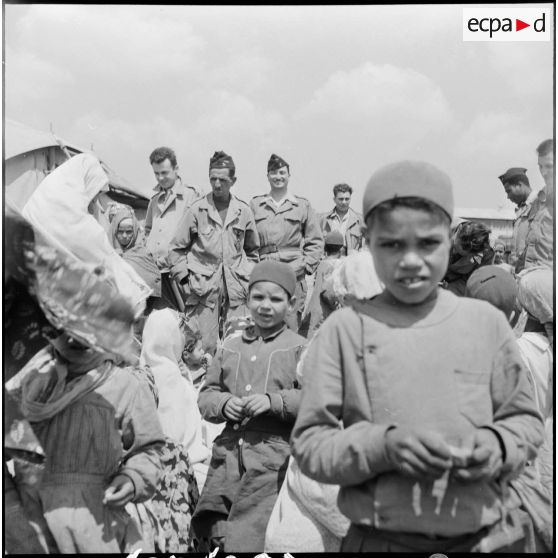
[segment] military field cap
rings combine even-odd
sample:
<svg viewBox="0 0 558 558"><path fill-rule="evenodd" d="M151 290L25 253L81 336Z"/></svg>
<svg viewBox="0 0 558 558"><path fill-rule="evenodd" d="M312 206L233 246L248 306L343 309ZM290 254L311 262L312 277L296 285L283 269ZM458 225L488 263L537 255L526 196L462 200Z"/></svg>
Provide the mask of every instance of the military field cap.
<svg viewBox="0 0 558 558"><path fill-rule="evenodd" d="M479 268L472 273L467 282L465 296L472 298L484 300L503 311L508 319L514 309L518 292L517 282L510 272L498 266L492 265L487 265Z"/></svg>
<svg viewBox="0 0 558 558"><path fill-rule="evenodd" d="M344 241L343 236L339 230L333 230L326 234L324 239L325 245L334 246L344 246Z"/></svg>
<svg viewBox="0 0 558 558"><path fill-rule="evenodd" d="M417 197L426 199L438 205L452 220L453 212L453 188L449 176L433 165L422 161L401 161L382 167L372 175L367 184L363 199L363 216L365 220L370 212L377 206L386 201L406 197Z"/></svg>
<svg viewBox="0 0 558 558"><path fill-rule="evenodd" d="M283 159L279 156L275 154L272 154L268 162L267 168L267 172L270 172L281 168L285 166L289 169L289 164Z"/></svg>
<svg viewBox="0 0 558 558"><path fill-rule="evenodd" d="M209 169L235 169L235 166L232 157L227 154L223 151L216 151L210 160Z"/></svg>
<svg viewBox="0 0 558 558"><path fill-rule="evenodd" d="M514 167L509 169L503 174L498 177L503 184L508 181L514 178L521 176L526 176L527 169L525 168Z"/></svg>
<svg viewBox="0 0 558 558"><path fill-rule="evenodd" d="M261 281L267 281L275 283L280 286L292 297L294 294L296 286L296 277L293 269L287 264L282 262L271 260L257 263L253 269L249 281L249 289L254 284Z"/></svg>

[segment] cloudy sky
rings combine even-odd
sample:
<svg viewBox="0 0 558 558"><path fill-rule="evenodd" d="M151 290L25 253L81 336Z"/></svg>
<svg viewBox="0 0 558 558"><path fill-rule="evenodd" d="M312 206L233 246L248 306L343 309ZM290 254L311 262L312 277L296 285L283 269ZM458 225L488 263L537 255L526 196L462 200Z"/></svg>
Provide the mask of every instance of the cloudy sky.
<svg viewBox="0 0 558 558"><path fill-rule="evenodd" d="M46 132L52 122L55 133L71 143L90 148L145 193L155 184L147 156L159 144L175 148L184 180L208 190L207 171L210 155L221 149L232 155L237 167L236 195L245 199L267 191L266 164L272 151L280 155L291 164L291 191L309 198L319 212L330 208L333 184L345 181L354 187L353 205L359 210L366 179L381 165L403 158L424 159L440 166L453 178L458 207L512 207L496 177L511 166L525 166L536 188L542 186L534 151L539 142L553 135L553 42L462 42L462 5L279 7L183 6L5 5L5 115Z"/></svg>

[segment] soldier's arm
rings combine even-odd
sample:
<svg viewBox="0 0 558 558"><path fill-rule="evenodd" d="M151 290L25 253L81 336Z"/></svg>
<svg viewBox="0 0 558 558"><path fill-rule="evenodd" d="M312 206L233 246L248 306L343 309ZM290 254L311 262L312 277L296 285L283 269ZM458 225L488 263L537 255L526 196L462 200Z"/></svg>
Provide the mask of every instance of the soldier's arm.
<svg viewBox="0 0 558 558"><path fill-rule="evenodd" d="M305 265L307 274L312 274L318 265L322 257L324 249L324 242L319 220L317 215L309 203L307 203L307 211L303 249Z"/></svg>
<svg viewBox="0 0 558 558"><path fill-rule="evenodd" d="M171 275L181 283L185 281L188 275L187 258L187 253L191 246L197 234L197 221L196 216L192 210L188 209L181 218L178 224L172 239L169 245L169 263L171 270Z"/></svg>
<svg viewBox="0 0 558 558"><path fill-rule="evenodd" d="M244 250L248 259L255 263L259 263L259 249L260 245L259 238L252 210L249 208L248 215L248 221L245 233L244 244Z"/></svg>

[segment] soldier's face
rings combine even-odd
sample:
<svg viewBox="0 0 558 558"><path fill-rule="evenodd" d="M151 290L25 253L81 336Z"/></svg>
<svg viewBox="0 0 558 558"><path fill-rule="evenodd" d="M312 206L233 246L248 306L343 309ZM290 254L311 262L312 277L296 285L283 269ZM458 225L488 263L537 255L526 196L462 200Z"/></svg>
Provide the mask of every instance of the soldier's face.
<svg viewBox="0 0 558 558"><path fill-rule="evenodd" d="M173 167L169 159L168 158L160 163L153 163L152 167L159 186L164 189L171 188L174 184L178 176L178 167Z"/></svg>
<svg viewBox="0 0 558 558"><path fill-rule="evenodd" d="M336 208L341 212L344 213L349 209L351 198L351 194L348 192L340 192L334 196L334 200Z"/></svg>
<svg viewBox="0 0 558 558"><path fill-rule="evenodd" d="M230 175L229 169L211 169L209 172L209 179L211 186L214 199L225 201L229 199L231 187L235 184L236 178L231 178Z"/></svg>
<svg viewBox="0 0 558 558"><path fill-rule="evenodd" d="M271 187L276 189L280 189L285 188L288 186L290 175L288 167L284 166L280 168L269 172L268 173L268 179Z"/></svg>

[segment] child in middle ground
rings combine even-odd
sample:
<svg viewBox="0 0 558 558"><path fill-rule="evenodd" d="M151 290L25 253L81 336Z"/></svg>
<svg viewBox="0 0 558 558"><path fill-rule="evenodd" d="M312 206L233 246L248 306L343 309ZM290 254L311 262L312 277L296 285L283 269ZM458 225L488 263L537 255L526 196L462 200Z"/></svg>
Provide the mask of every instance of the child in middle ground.
<svg viewBox="0 0 558 558"><path fill-rule="evenodd" d="M302 471L317 481L340 484L339 508L352 522L341 548L342 552L394 552L521 551L525 540L520 512L510 504L508 478L519 474L542 441L542 422L533 401L532 390L511 329L502 313L484 302L457 296L438 286L447 269L450 247L450 224L453 211L453 196L450 178L434 166L421 162L406 161L382 167L369 179L363 202L368 244L379 278L385 287L380 295L337 311L326 320L310 344L302 366L302 401L292 437L293 453Z"/></svg>
<svg viewBox="0 0 558 558"><path fill-rule="evenodd" d="M339 307L339 300L335 295L332 288L331 276L333 271L344 258L343 234L336 230L327 233L324 239L325 245L325 258L322 259L316 271L315 281L311 295L308 304L307 310L301 326L300 333L310 338L312 337L321 324L333 311Z"/></svg>
<svg viewBox="0 0 558 558"><path fill-rule="evenodd" d="M296 277L291 267L283 262L267 261L255 265L249 280L248 306L255 324L247 328L241 336L233 336L226 340L215 356L198 400L204 419L218 423L226 422L225 431L215 440L207 480L194 515L192 525L201 551L212 550L218 546L229 552L263 552L266 525L285 476L290 453L289 438L300 402L300 388L296 375L296 365L307 341L286 326L285 319L294 306L295 300Z"/></svg>
<svg viewBox="0 0 558 558"><path fill-rule="evenodd" d="M199 329L195 327L187 327L185 333L186 339L182 353L182 364L181 369L182 375L192 382L198 394L205 380L207 371L212 359L211 355L203 350L203 346L202 335Z"/></svg>

